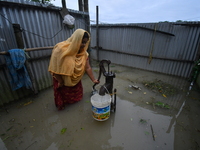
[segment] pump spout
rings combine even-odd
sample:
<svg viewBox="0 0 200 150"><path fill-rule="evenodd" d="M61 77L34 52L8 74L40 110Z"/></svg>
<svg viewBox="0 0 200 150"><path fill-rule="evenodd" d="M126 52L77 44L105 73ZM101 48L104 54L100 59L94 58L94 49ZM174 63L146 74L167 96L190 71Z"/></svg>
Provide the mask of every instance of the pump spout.
<svg viewBox="0 0 200 150"><path fill-rule="evenodd" d="M111 62L110 60L102 60L99 65L100 68L98 80L100 80L100 79L102 73L105 77L105 84L101 86L101 87L99 91L99 95L103 96L104 95L107 93L108 94L112 94L113 86L113 78L115 78L115 73L111 72L113 71L110 72L110 70L109 66ZM91 93L95 93L98 91L95 88L96 84L94 84L93 87L93 92ZM105 68L104 68L104 64L105 62L108 66L107 72Z"/></svg>
<svg viewBox="0 0 200 150"><path fill-rule="evenodd" d="M99 93L99 95L104 96L107 92L107 94L111 94L112 92L113 91L108 91L108 89L112 89L112 85L110 84L105 84L100 88Z"/></svg>
<svg viewBox="0 0 200 150"><path fill-rule="evenodd" d="M113 86L113 78L115 78L115 74L113 73L109 74L106 74L108 75L104 77L106 77L105 81L106 80L105 84L101 86L100 90L99 91L99 95L103 95L102 96L106 94L107 93L108 94L112 94Z"/></svg>

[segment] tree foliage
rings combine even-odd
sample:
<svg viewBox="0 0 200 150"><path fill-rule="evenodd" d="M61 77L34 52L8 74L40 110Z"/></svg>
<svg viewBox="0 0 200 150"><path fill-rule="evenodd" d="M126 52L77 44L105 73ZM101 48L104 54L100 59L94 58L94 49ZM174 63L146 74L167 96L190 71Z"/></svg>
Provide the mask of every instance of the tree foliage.
<svg viewBox="0 0 200 150"><path fill-rule="evenodd" d="M184 22L186 21L178 20L175 22Z"/></svg>
<svg viewBox="0 0 200 150"><path fill-rule="evenodd" d="M28 1L38 2L44 4L48 4L53 0L30 0Z"/></svg>

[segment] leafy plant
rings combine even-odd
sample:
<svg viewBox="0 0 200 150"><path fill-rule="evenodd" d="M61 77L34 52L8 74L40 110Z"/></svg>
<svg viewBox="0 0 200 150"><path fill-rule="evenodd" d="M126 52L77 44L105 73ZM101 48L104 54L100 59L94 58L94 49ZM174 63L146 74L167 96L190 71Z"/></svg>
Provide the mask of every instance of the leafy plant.
<svg viewBox="0 0 200 150"><path fill-rule="evenodd" d="M145 124L147 123L147 121L143 119L140 119L140 123Z"/></svg>
<svg viewBox="0 0 200 150"><path fill-rule="evenodd" d="M195 82L197 78L200 71L200 59L197 61L196 61L191 73L191 77L190 77L189 81L194 81Z"/></svg>
<svg viewBox="0 0 200 150"><path fill-rule="evenodd" d="M164 82L160 80L154 80L156 81L147 82L149 81L144 81L143 84L148 88L153 91L161 93L165 98L166 96L167 95L172 95L176 94L178 90L176 88L171 85Z"/></svg>
<svg viewBox="0 0 200 150"><path fill-rule="evenodd" d="M61 131L61 134L64 134L66 132L67 128L63 128Z"/></svg>
<svg viewBox="0 0 200 150"><path fill-rule="evenodd" d="M157 101L159 102L154 103L156 104L154 105L162 108L166 108L169 109L170 108L168 104L164 104L164 103Z"/></svg>

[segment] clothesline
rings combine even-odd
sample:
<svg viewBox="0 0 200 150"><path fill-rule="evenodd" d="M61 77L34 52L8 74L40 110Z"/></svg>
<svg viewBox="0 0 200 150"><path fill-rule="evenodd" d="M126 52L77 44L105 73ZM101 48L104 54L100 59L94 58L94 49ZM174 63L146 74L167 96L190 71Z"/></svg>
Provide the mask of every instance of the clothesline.
<svg viewBox="0 0 200 150"><path fill-rule="evenodd" d="M51 47L43 47L29 48L25 49L24 48L25 52L33 51L44 50L53 49L53 46L49 46ZM0 51L0 55L6 55L10 54L6 51L2 51L1 53Z"/></svg>

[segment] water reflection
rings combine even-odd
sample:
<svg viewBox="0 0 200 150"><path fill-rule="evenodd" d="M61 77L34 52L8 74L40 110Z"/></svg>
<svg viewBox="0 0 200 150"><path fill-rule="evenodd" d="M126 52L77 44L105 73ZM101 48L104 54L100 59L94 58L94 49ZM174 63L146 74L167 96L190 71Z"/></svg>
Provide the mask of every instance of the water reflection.
<svg viewBox="0 0 200 150"><path fill-rule="evenodd" d="M117 110L115 113L111 118L111 121L112 119L114 125L112 125L111 130L111 139L109 139L109 144L110 142L111 147L122 147L125 149L168 149L173 149L174 137L174 133L173 129L170 133L166 133L171 118L170 116L162 115L156 113L147 109L134 105L134 103L127 101L118 99L117 104ZM151 129L151 125L152 125L154 134L155 134L155 140L154 142L153 134ZM143 120L144 122L140 121Z"/></svg>

